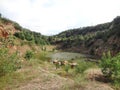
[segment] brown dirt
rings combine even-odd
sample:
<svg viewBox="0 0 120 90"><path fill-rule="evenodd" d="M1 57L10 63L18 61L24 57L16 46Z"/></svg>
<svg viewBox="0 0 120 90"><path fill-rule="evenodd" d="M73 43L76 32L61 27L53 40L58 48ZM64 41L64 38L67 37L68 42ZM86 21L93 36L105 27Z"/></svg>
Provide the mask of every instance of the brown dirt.
<svg viewBox="0 0 120 90"><path fill-rule="evenodd" d="M22 84L14 89L15 90L61 90L61 88L64 88L66 84L67 85L72 85L73 84L73 80L61 77L59 75L53 74L48 71L45 70L40 67L39 67L37 71L38 72L33 72L33 74L38 74L37 77L36 77L27 83L23 84ZM20 70L22 71L18 71L20 72L24 72L24 70ZM26 70L28 70L27 68Z"/></svg>
<svg viewBox="0 0 120 90"><path fill-rule="evenodd" d="M85 90L115 90L112 88L111 87L107 81L107 80L103 75L101 71L101 69L89 69L85 72L86 74L86 78L87 78L89 83L88 83L84 89Z"/></svg>
<svg viewBox="0 0 120 90"><path fill-rule="evenodd" d="M113 90L110 86L104 83L101 83L94 81L90 82L84 89L85 90Z"/></svg>
<svg viewBox="0 0 120 90"><path fill-rule="evenodd" d="M47 70L40 67L38 67L38 70L34 70L33 72L33 74L38 74L37 77L36 77L30 81L26 83L22 84L14 89L15 90L67 90L64 87L68 86L69 87L72 87L68 89L67 87L67 89L68 90L73 90L71 89L75 87L73 87L74 85L74 81L70 79L62 77L58 75L54 74ZM86 74L86 78L87 76L88 81L86 85L86 86L81 87L81 86L75 90L113 90L108 83L102 82L100 82L94 79L98 76L103 74L101 73L100 69L89 69L85 72ZM27 70L32 70L34 69L30 68L28 69L24 69L19 71L19 72L23 72ZM29 75L28 76L29 78Z"/></svg>

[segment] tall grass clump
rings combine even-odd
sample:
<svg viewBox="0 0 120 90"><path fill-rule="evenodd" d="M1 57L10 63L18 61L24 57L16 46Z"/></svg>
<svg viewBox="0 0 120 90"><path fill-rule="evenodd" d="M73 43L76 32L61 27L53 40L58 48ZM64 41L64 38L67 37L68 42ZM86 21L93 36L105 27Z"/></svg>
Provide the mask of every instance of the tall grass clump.
<svg viewBox="0 0 120 90"><path fill-rule="evenodd" d="M65 64L64 69L68 74L69 68L70 70L70 65L66 65Z"/></svg>
<svg viewBox="0 0 120 90"><path fill-rule="evenodd" d="M50 59L48 56L47 58L48 52L41 51L41 52L36 53L34 56L34 58L42 61L49 61Z"/></svg>

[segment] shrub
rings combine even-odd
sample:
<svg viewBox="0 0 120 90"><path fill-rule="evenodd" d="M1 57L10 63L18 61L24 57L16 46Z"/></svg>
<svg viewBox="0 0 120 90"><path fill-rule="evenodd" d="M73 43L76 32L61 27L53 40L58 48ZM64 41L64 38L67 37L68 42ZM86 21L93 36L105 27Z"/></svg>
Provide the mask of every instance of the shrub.
<svg viewBox="0 0 120 90"><path fill-rule="evenodd" d="M76 66L75 71L77 73L82 73L89 68L94 66L94 63L91 62L79 61L78 65Z"/></svg>
<svg viewBox="0 0 120 90"><path fill-rule="evenodd" d="M119 82L120 84L120 52L117 56L111 57L110 50L106 55L104 52L102 59L100 63L100 67L102 68L102 71L105 76L110 79L114 82Z"/></svg>
<svg viewBox="0 0 120 90"><path fill-rule="evenodd" d="M18 32L20 33L15 33L14 35L19 38L23 40L25 39L25 37L23 33L24 32Z"/></svg>
<svg viewBox="0 0 120 90"><path fill-rule="evenodd" d="M66 65L65 64L64 69L68 74L69 68L70 70L70 65Z"/></svg>
<svg viewBox="0 0 120 90"><path fill-rule="evenodd" d="M0 76L2 76L8 73L10 73L18 69L19 67L20 69L20 63L17 56L17 53L15 53L11 55L9 55L8 50L5 48L0 48Z"/></svg>
<svg viewBox="0 0 120 90"><path fill-rule="evenodd" d="M41 53L36 53L34 56L34 58L42 61L49 61L50 59L51 58L46 55L49 53L45 52L39 52Z"/></svg>
<svg viewBox="0 0 120 90"><path fill-rule="evenodd" d="M112 61L113 63L112 58L110 52L107 52L107 54L105 53L103 53L103 55L102 59L100 63L100 65L102 69L103 74L108 77L111 77L113 72L112 69L111 65L112 66L113 65Z"/></svg>
<svg viewBox="0 0 120 90"><path fill-rule="evenodd" d="M26 52L25 57L28 61L29 60L33 57L33 52L29 50L27 51Z"/></svg>

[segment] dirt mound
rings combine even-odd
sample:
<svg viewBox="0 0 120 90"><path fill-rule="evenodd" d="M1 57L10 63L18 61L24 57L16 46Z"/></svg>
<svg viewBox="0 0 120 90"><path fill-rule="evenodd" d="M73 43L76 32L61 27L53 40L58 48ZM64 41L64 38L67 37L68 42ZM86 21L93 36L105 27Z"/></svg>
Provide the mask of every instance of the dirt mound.
<svg viewBox="0 0 120 90"><path fill-rule="evenodd" d="M84 89L85 90L113 90L107 82L107 80L103 75L101 71L101 69L96 69L98 68L94 69L89 69L85 72L86 74L86 78L87 78L89 83L88 83Z"/></svg>

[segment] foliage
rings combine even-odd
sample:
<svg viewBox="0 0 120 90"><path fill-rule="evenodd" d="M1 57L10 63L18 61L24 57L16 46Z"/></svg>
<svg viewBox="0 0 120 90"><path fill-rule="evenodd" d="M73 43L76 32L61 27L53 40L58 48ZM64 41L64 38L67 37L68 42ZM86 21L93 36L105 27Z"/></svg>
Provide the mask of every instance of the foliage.
<svg viewBox="0 0 120 90"><path fill-rule="evenodd" d="M120 16L119 16L117 17L111 22L106 23L97 25L96 26L92 26L80 28L77 28L64 31L56 35L52 36L49 37L48 40L51 44L59 45L58 48L59 49L69 50L78 52L78 51L82 52L86 52L84 50L88 51L88 53L94 55L94 54L98 54L101 55L101 51L99 54L98 50L104 51L106 50L102 48L106 48L108 50L113 50L113 52L116 51L114 52L119 52L120 50L120 43L116 42L119 41L120 35ZM114 41L110 44L109 44L111 39L112 40ZM116 43L117 47L113 46L114 45L115 45ZM76 49L77 47L78 49L78 50ZM99 48L96 48L97 47Z"/></svg>
<svg viewBox="0 0 120 90"><path fill-rule="evenodd" d="M46 60L50 58L48 57L47 56L47 52L39 52L41 53L37 53L35 56L36 59L37 57L37 59L45 61Z"/></svg>
<svg viewBox="0 0 120 90"><path fill-rule="evenodd" d="M19 38L23 40L31 41L38 45L45 45L49 44L48 39L47 41L47 36L44 36L39 33L33 32L27 29L23 28L22 31L15 33L14 35Z"/></svg>
<svg viewBox="0 0 120 90"><path fill-rule="evenodd" d="M70 65L66 65L65 64L64 69L68 74L69 68L70 70Z"/></svg>
<svg viewBox="0 0 120 90"><path fill-rule="evenodd" d="M104 52L102 59L100 63L100 67L102 68L102 71L105 76L110 79L114 82L119 82L120 84L120 53L117 55L113 57L111 57L110 50L106 55Z"/></svg>
<svg viewBox="0 0 120 90"><path fill-rule="evenodd" d="M14 23L14 28L21 31L22 29L22 28L18 23Z"/></svg>
<svg viewBox="0 0 120 90"><path fill-rule="evenodd" d="M82 73L89 68L91 68L95 65L94 64L90 62L80 61L79 60L77 67L76 65L75 72L78 73Z"/></svg>
<svg viewBox="0 0 120 90"><path fill-rule="evenodd" d="M54 36L51 36L47 39L49 40L51 44L58 44L62 45L59 47L63 49L74 47L78 47L82 46L82 47L84 46L86 48L90 48L94 43L97 39L102 39L103 41L107 41L108 36L107 38L106 34L108 30L109 32L109 28L111 24L112 23L107 23L103 24L100 24L95 26L87 27L73 29L65 31L59 34Z"/></svg>
<svg viewBox="0 0 120 90"><path fill-rule="evenodd" d="M0 48L0 76L2 76L8 73L10 73L16 70L21 67L20 64L20 63L17 56L17 52L11 55L9 55L8 50L9 49L4 48Z"/></svg>
<svg viewBox="0 0 120 90"><path fill-rule="evenodd" d="M15 36L20 38L20 39L24 40L25 38L24 34L21 32L20 33L16 33L14 34Z"/></svg>
<svg viewBox="0 0 120 90"><path fill-rule="evenodd" d="M33 57L33 52L29 50L27 51L26 52L25 57L28 61L29 60Z"/></svg>
<svg viewBox="0 0 120 90"><path fill-rule="evenodd" d="M22 27L17 23L6 18L2 17L1 18L1 13L0 16L0 23L5 24L9 24L9 23L13 25L16 30L19 30L19 32L15 32L14 35L15 36L23 40L30 41L31 41L38 45L45 45L49 44L48 37L43 35L40 34L42 33L39 33L31 31L28 29Z"/></svg>

